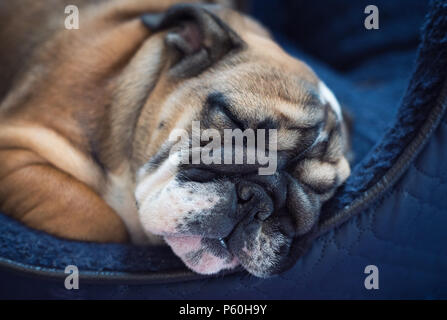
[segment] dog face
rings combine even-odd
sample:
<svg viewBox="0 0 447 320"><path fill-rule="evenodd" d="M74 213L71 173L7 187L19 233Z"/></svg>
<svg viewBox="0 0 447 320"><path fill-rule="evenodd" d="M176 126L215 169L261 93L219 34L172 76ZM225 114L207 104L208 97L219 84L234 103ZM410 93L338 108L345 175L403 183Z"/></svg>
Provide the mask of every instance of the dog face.
<svg viewBox="0 0 447 320"><path fill-rule="evenodd" d="M135 195L142 225L148 233L161 235L179 257L195 272L210 274L240 265L256 276L264 277L280 272L289 264L289 254L293 239L310 231L317 221L321 205L332 196L335 189L346 180L350 172L345 156L347 145L347 134L340 107L332 93L305 64L283 52L255 22L232 11L207 7L180 5L160 14L143 16L146 25L164 39L165 59L160 75L141 112L136 131L134 145L137 171ZM268 155L268 163L257 158L251 162L247 160L259 150ZM242 142L231 136L226 138L228 132L247 133ZM248 143L250 137L254 139L254 144ZM243 160L236 164L237 157Z"/></svg>

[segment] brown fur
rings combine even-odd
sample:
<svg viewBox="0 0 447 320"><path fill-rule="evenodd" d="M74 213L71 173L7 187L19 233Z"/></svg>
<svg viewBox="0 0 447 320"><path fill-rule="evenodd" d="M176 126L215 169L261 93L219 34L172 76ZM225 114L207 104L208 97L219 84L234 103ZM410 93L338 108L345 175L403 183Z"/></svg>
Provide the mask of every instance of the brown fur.
<svg viewBox="0 0 447 320"><path fill-rule="evenodd" d="M3 49L0 58L2 69L0 83L0 209L30 226L66 238L104 242L109 241L123 242L129 239L125 225L115 212L121 204L112 205L117 194L133 193L136 170L158 151L174 127L185 127L199 114L209 88L227 92L231 86L239 87L241 92L230 97L235 104L238 116L256 123L260 115L268 115L281 123L279 134L279 148L294 151L307 130L328 115L294 107L306 105L313 97L306 90L289 91L290 83L295 83L297 88L317 86L318 79L306 65L288 56L269 37L267 32L255 22L232 11L223 11L221 18L235 30L248 45L248 49L238 55L224 60L194 79L173 81L166 74L169 58L163 48L163 32L152 34L140 23L139 16L145 12L161 12L180 1L137 0L127 1L69 1L80 8L80 30L65 30L63 26L65 1L61 0L40 2L28 0L0 4L0 43ZM311 159L297 168L296 173L309 185L317 184L331 194L333 180L343 180L350 173L345 163L339 163L344 151L341 141L344 128L336 128L334 119L326 123L328 132L335 132L331 142L314 151L316 160ZM326 172L317 177L311 171L322 162L328 163ZM181 103L166 103L174 95L179 95Z"/></svg>

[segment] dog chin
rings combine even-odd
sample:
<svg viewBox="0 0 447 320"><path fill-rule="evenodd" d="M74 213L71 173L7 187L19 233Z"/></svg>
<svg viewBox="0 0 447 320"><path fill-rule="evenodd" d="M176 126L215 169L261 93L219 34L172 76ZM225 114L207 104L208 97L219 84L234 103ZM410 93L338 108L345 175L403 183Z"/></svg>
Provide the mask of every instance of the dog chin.
<svg viewBox="0 0 447 320"><path fill-rule="evenodd" d="M137 189L137 199L139 206L140 220L146 232L163 236L165 241L177 256L192 270L201 274L213 274L225 269L232 269L239 264L237 258L232 255L221 238L228 236L234 224L226 214L230 210L234 210L234 205L228 201L228 197L223 198L218 194L225 189L231 189L230 184L202 183L181 183L174 177L160 189L147 192L141 190L151 190L150 186L142 184ZM227 206L229 210L224 210Z"/></svg>
<svg viewBox="0 0 447 320"><path fill-rule="evenodd" d="M140 222L147 233L163 236L165 241L177 256L192 270L201 274L215 274L222 270L235 268L239 263L236 257L230 253L222 239L229 235L237 222L237 216L228 213L236 212L237 198L235 192L235 186L229 181L206 182L202 183L190 181L182 181L177 173L177 168L172 167L167 161L153 173L148 173L144 168L140 170L138 183L135 194L139 211Z"/></svg>

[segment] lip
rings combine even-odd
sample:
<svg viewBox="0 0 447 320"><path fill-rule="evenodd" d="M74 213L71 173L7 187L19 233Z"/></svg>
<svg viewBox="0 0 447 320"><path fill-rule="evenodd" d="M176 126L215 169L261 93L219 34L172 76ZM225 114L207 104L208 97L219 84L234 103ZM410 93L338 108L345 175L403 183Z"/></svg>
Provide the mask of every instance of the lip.
<svg viewBox="0 0 447 320"><path fill-rule="evenodd" d="M202 241L207 238L196 236L182 236L178 237L172 236L166 236L165 240L169 245L176 255L180 257L187 267L196 272L202 274L213 274L228 269L232 269L239 265L239 259L227 249L225 241L222 238L212 244L220 244L223 251L219 253L219 249L209 250L209 247Z"/></svg>

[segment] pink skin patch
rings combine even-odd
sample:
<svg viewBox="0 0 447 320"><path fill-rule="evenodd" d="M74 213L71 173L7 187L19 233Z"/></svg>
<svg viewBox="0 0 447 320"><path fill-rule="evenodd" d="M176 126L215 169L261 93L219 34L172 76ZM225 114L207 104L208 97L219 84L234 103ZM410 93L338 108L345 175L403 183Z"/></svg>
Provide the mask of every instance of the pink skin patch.
<svg viewBox="0 0 447 320"><path fill-rule="evenodd" d="M189 268L195 272L202 274L215 274L222 270L235 268L239 263L236 257L233 257L229 262L229 258L220 258L208 251L202 244L202 237L196 236L174 237L176 236L167 236L163 238L172 249L175 254L180 257L187 266Z"/></svg>

